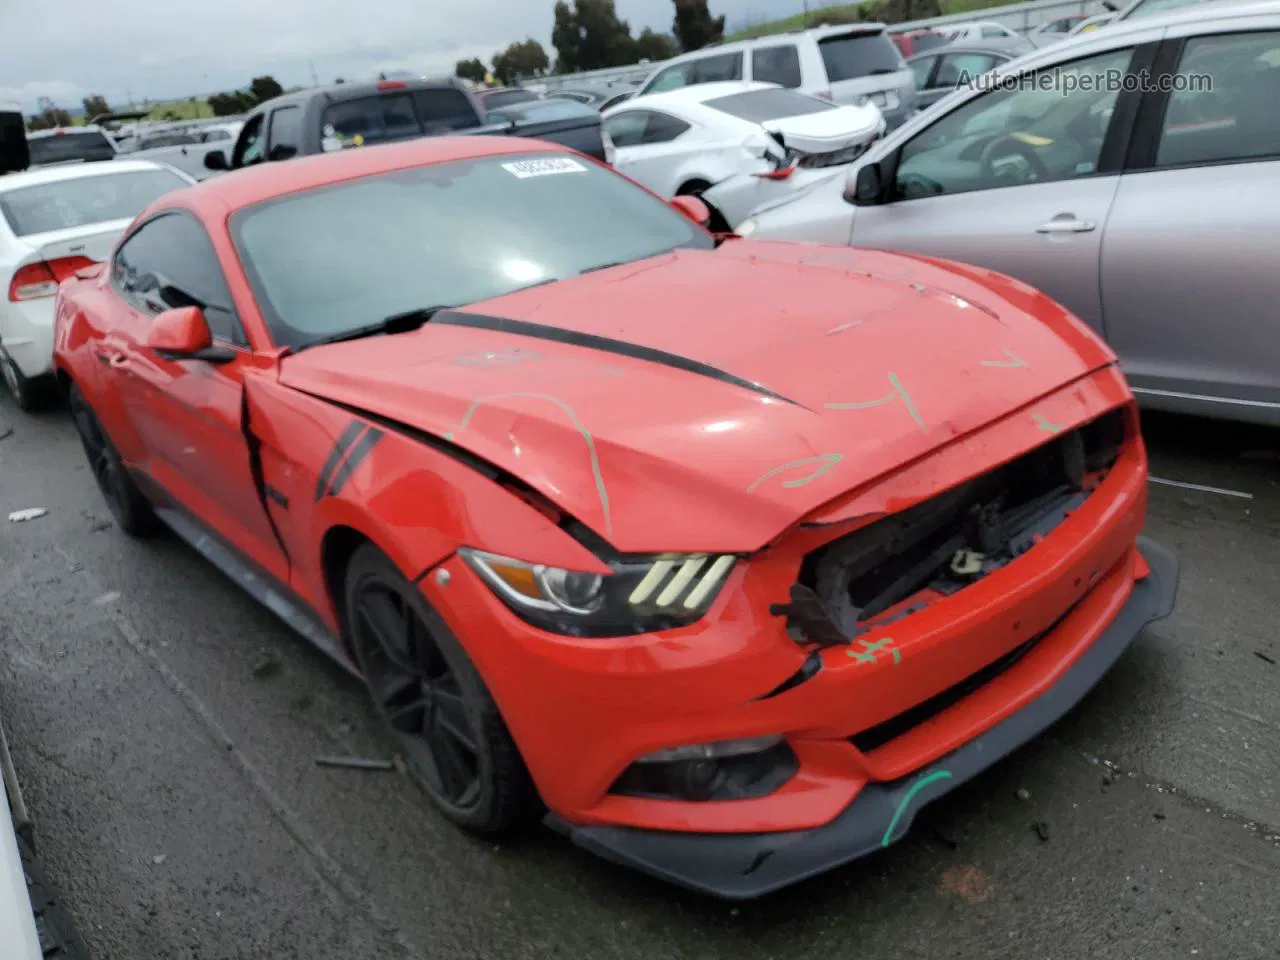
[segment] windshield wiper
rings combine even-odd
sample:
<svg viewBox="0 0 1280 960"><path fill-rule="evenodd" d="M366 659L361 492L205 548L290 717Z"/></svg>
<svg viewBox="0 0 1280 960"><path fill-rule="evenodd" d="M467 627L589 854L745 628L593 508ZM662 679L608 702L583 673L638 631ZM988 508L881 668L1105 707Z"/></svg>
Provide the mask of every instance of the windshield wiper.
<svg viewBox="0 0 1280 960"><path fill-rule="evenodd" d="M454 305L444 304L421 308L392 315L376 323L348 330L310 341L299 349L305 349L310 347L358 339L376 335L405 333L418 329L427 323L438 313L444 310L452 309Z"/></svg>

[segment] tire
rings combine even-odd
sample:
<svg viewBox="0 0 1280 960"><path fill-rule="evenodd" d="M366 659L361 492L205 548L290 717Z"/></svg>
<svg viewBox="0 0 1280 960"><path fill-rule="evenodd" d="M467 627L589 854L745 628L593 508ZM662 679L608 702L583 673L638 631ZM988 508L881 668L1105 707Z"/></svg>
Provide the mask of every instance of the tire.
<svg viewBox="0 0 1280 960"><path fill-rule="evenodd" d="M35 917L42 955L50 960L88 960L89 954L82 937L72 917L62 904L61 897L48 882L28 843L20 834L17 839L33 915Z"/></svg>
<svg viewBox="0 0 1280 960"><path fill-rule="evenodd" d="M534 822L542 807L528 771L488 688L460 643L415 587L373 544L364 544L353 554L345 575L343 608L353 652L380 720L405 759L408 772L448 820L476 835L489 838L513 832Z"/></svg>
<svg viewBox="0 0 1280 960"><path fill-rule="evenodd" d="M42 378L32 379L27 378L8 355L0 349L0 374L10 395L21 410L28 413L37 411L43 407L48 396L47 385Z"/></svg>
<svg viewBox="0 0 1280 960"><path fill-rule="evenodd" d="M129 536L143 538L153 534L159 525L158 520L150 503L132 479L97 417L77 386L73 384L68 392L68 401L74 423L95 480L117 525Z"/></svg>

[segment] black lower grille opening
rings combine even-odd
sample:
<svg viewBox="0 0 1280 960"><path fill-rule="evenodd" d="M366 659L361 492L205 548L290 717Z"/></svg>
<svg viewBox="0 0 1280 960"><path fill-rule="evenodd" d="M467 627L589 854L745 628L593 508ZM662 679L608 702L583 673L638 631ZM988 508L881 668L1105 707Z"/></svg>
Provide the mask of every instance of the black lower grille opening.
<svg viewBox="0 0 1280 960"><path fill-rule="evenodd" d="M946 596L1002 567L1030 549L1084 502L1114 463L1126 435L1125 410L1118 409L1082 427L1060 435L1015 460L914 507L837 540L808 555L802 566L799 585L816 595L826 616L842 636L852 639L893 613L903 614L902 605L926 590ZM818 629L807 631L804 623L788 622L799 640L811 639Z"/></svg>
<svg viewBox="0 0 1280 960"><path fill-rule="evenodd" d="M777 790L793 776L798 768L798 758L787 743L782 742L760 752L710 759L693 758L668 762L633 763L612 785L610 793L654 799L706 801L739 800L765 796Z"/></svg>
<svg viewBox="0 0 1280 960"><path fill-rule="evenodd" d="M1062 617L1052 626L991 663L931 698L873 727L854 735L850 740L860 751L870 752L901 736L931 719L980 689L1010 669L1040 643L1062 621Z"/></svg>

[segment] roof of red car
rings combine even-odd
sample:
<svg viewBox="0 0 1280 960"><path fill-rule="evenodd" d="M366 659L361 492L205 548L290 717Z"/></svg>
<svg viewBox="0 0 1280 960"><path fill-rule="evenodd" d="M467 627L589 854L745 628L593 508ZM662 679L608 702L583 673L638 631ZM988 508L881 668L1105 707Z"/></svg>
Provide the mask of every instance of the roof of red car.
<svg viewBox="0 0 1280 960"><path fill-rule="evenodd" d="M436 136L396 143L349 149L278 162L262 163L216 176L179 192L182 204L196 210L211 212L211 207L230 212L284 195L360 177L419 166L495 155L566 150L555 143L504 136Z"/></svg>

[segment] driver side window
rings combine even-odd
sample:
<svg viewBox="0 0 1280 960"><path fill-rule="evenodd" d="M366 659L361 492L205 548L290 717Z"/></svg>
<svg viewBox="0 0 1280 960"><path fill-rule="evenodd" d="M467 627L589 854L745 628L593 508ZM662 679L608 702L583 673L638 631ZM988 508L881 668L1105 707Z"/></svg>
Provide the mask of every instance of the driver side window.
<svg viewBox="0 0 1280 960"><path fill-rule="evenodd" d="M1070 179L1095 173L1111 117L1134 51L1129 47L1020 76L1015 81L960 105L902 146L894 181L895 201Z"/></svg>
<svg viewBox="0 0 1280 960"><path fill-rule="evenodd" d="M248 342L234 309L233 301L212 244L200 223L187 213L172 212L159 215L134 231L116 253L111 266L111 280L115 288L134 309L145 316L153 316L175 307L196 306L203 310L214 339L226 344L239 347L247 346Z"/></svg>
<svg viewBox="0 0 1280 960"><path fill-rule="evenodd" d="M236 148L236 155L233 159L233 166L237 167L250 165L261 162L265 159L265 114L258 114L247 122L242 132L240 140Z"/></svg>

